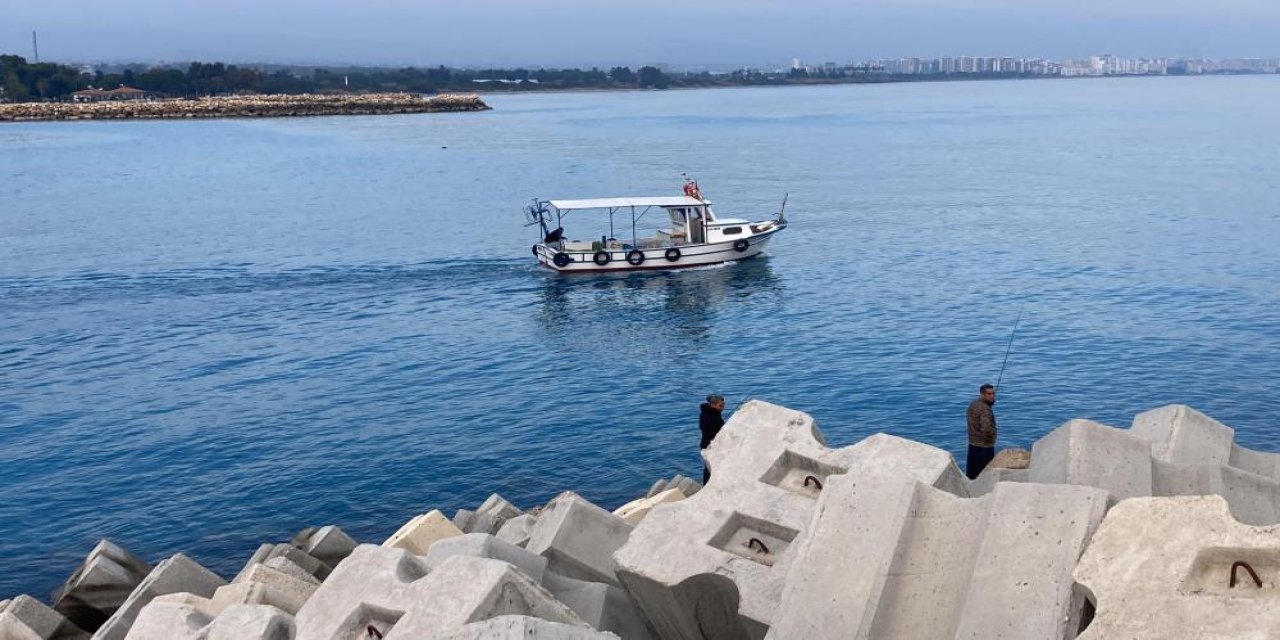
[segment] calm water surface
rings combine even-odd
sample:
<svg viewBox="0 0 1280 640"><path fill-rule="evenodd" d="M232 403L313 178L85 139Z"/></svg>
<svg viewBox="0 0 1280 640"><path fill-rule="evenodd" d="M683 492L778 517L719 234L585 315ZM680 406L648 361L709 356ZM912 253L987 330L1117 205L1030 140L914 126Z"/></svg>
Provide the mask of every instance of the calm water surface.
<svg viewBox="0 0 1280 640"><path fill-rule="evenodd" d="M1192 404L1232 426L1246 446L1280 451L1280 250L1280 78L1276 77L1214 77L493 96L489 113L253 121L48 123L0 125L0 559L0 599L24 591L46 596L100 537L109 537L153 561L181 549L229 577L261 541L283 539L305 525L335 523L364 541L379 541L417 511L473 507L493 491L528 506L569 487L610 508L641 493L658 476L698 473L696 406L705 393L758 397L813 413L833 446L885 431L962 452L964 407L980 383L995 379L1014 318L1023 313L997 405L1003 445L1027 445L1066 419L1083 416L1126 427L1133 413L1173 401ZM662 275L559 278L534 268L520 209L530 198L679 194L679 172L695 174L722 214L769 216L787 192L792 226L773 243L770 256L734 267ZM590 239L600 229L581 219L568 235Z"/></svg>

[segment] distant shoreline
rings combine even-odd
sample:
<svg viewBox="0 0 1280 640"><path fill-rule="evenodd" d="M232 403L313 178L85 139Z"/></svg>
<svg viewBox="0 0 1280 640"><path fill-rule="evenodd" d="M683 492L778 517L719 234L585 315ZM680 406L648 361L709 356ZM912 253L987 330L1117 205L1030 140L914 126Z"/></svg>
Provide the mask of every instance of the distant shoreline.
<svg viewBox="0 0 1280 640"><path fill-rule="evenodd" d="M1042 80L1063 81L1176 78L1278 76L1270 73L1214 73L1177 75L1137 74L1094 76L1016 75L936 76L887 76L878 80L846 79L841 80L815 79L801 81L791 80L772 82L755 82L673 85L665 87L605 86L582 86L566 87L546 85L529 87L513 87L502 89L487 87L477 87L472 91L477 94L489 96L576 93L681 91L728 89L899 85L906 84L942 84L976 82L1005 82Z"/></svg>
<svg viewBox="0 0 1280 640"><path fill-rule="evenodd" d="M299 117L346 115L373 115L480 111L492 109L476 94L445 94L429 97L408 93L381 93L377 94L319 94L210 97L194 99L130 100L91 102L35 102L0 104L0 122L15 122L89 120L192 119Z"/></svg>

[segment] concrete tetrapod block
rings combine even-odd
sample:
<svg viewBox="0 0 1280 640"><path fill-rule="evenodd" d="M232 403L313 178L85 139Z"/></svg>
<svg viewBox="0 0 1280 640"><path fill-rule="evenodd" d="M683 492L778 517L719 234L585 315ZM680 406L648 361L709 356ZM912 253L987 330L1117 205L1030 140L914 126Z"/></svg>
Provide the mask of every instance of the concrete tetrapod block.
<svg viewBox="0 0 1280 640"><path fill-rule="evenodd" d="M465 509L458 509L450 522L461 532L466 533L472 526L476 518L475 512Z"/></svg>
<svg viewBox="0 0 1280 640"><path fill-rule="evenodd" d="M527 616L589 628L576 614L511 564L493 559L454 556L445 560L415 586L415 602L387 635L387 640L413 640L436 631L443 631L500 616Z"/></svg>
<svg viewBox="0 0 1280 640"><path fill-rule="evenodd" d="M1096 640L1115 638L1163 640L1263 639L1280 637L1280 526L1252 527L1234 521L1223 498L1216 496L1186 496L1180 497L1127 499L1112 508L1091 542L1075 572L1075 578L1096 604L1096 614L1079 639ZM1242 561L1252 568L1262 583L1259 587L1244 566L1232 567Z"/></svg>
<svg viewBox="0 0 1280 640"><path fill-rule="evenodd" d="M970 482L969 493L970 497L977 497L989 493L1000 482L1029 482L1030 469L993 468L988 466L978 477Z"/></svg>
<svg viewBox="0 0 1280 640"><path fill-rule="evenodd" d="M463 535L463 531L456 527L439 509L414 517L383 543L383 547L404 549L416 555L425 555L432 543L438 540L454 536Z"/></svg>
<svg viewBox="0 0 1280 640"><path fill-rule="evenodd" d="M93 636L93 640L123 640L141 610L157 596L181 592L209 598L217 588L226 584L224 580L183 554L177 554L157 565L113 615Z"/></svg>
<svg viewBox="0 0 1280 640"><path fill-rule="evenodd" d="M493 513L478 513L468 522L466 528L463 529L464 533L494 534L499 530L505 521Z"/></svg>
<svg viewBox="0 0 1280 640"><path fill-rule="evenodd" d="M429 568L433 569L449 558L457 555L494 559L509 563L522 571L536 582L541 582L549 561L544 557L501 540L492 535L476 533L443 539L433 544L426 555L426 562Z"/></svg>
<svg viewBox="0 0 1280 640"><path fill-rule="evenodd" d="M442 540L432 545L426 557L427 563L432 570L449 558L457 555L487 558L506 562L514 566L550 592L554 597L594 628L616 633L626 640L651 638L652 634L628 597L622 589L605 583L584 581L557 575L547 570L547 558L484 534L467 534Z"/></svg>
<svg viewBox="0 0 1280 640"><path fill-rule="evenodd" d="M813 520L798 548L769 638L896 638L1035 639L1073 638L1084 607L1083 598L1073 590L1072 571L1090 535L1104 516L1107 492L1090 487L1001 483L988 495L968 500L918 482L884 475L851 474L832 477Z"/></svg>
<svg viewBox="0 0 1280 640"><path fill-rule="evenodd" d="M141 609L125 637L126 640L188 640L193 638L212 621L216 614L213 610L208 599L185 593L175 593L156 597Z"/></svg>
<svg viewBox="0 0 1280 640"><path fill-rule="evenodd" d="M253 567L249 574L236 582L218 588L210 600L217 612L233 605L271 605L290 615L295 615L319 586L321 582L304 573L301 577L264 564Z"/></svg>
<svg viewBox="0 0 1280 640"><path fill-rule="evenodd" d="M331 570L329 566L290 543L271 544L267 543L260 546L246 563L240 572L232 581L239 582L256 566L278 558L283 559L300 568L310 575L320 580L324 580L329 574Z"/></svg>
<svg viewBox="0 0 1280 640"><path fill-rule="evenodd" d="M24 624L15 616L8 614L0 613L0 640L46 640L46 639Z"/></svg>
<svg viewBox="0 0 1280 640"><path fill-rule="evenodd" d="M1270 478L1227 466L1208 464L1189 465L1164 463L1156 459L1153 463L1153 496L1206 495L1219 495L1226 499L1235 518L1243 523L1253 525L1266 525L1280 522L1280 483Z"/></svg>
<svg viewBox="0 0 1280 640"><path fill-rule="evenodd" d="M141 611L125 640L293 640L294 619L275 607L264 605L232 605L217 613L209 609L209 601L189 594L173 594L156 598Z"/></svg>
<svg viewBox="0 0 1280 640"><path fill-rule="evenodd" d="M261 564L308 583L320 584L321 580L310 573L287 558L283 557L275 557L267 560ZM237 576L237 579L250 575L246 574L243 576ZM249 572L252 573L252 567Z"/></svg>
<svg viewBox="0 0 1280 640"><path fill-rule="evenodd" d="M358 543L336 526L331 525L320 528L310 535L300 548L309 555L319 560L331 568L335 567L354 550Z"/></svg>
<svg viewBox="0 0 1280 640"><path fill-rule="evenodd" d="M497 493L493 493L487 498L476 511L477 515L490 514L495 516L503 521L522 515L523 511Z"/></svg>
<svg viewBox="0 0 1280 640"><path fill-rule="evenodd" d="M828 449L810 415L759 401L751 401L737 411L703 455L712 468L711 482L693 497L654 509L636 528L625 546L615 554L622 583L661 638L693 639L715 630L723 638L764 637L782 594L795 539L805 531L828 477L849 471L883 469L890 474L914 475L962 495L968 495L967 482L948 453L936 448L885 435L872 436L855 445L837 450Z"/></svg>
<svg viewBox="0 0 1280 640"><path fill-rule="evenodd" d="M1033 446L1029 480L1034 483L1083 485L1101 488L1110 492L1115 500L1138 496L1150 496L1153 490L1151 444L1125 431L1087 420L1071 420L1040 439Z"/></svg>
<svg viewBox="0 0 1280 640"><path fill-rule="evenodd" d="M103 539L98 542L83 562L60 588L52 596L53 608L77 626L89 632L97 630L124 602L133 591L152 570L152 566L115 544Z"/></svg>
<svg viewBox="0 0 1280 640"><path fill-rule="evenodd" d="M35 638L42 640L81 638L88 638L88 634L77 627L53 609L41 602L27 595L18 595L12 599L0 602L0 640L24 638Z"/></svg>
<svg viewBox="0 0 1280 640"><path fill-rule="evenodd" d="M582 627L564 624L526 616L507 615L469 624L455 630L443 631L423 637L423 640L605 640L619 637L613 634Z"/></svg>
<svg viewBox="0 0 1280 640"><path fill-rule="evenodd" d="M618 585L613 553L625 543L632 528L620 518L571 492L566 492L556 497L539 516L525 548L548 558L550 570L568 577Z"/></svg>
<svg viewBox="0 0 1280 640"><path fill-rule="evenodd" d="M628 525L635 526L655 507L660 504L679 501L685 499L685 494L679 489L674 488L658 493L653 496L632 501L617 509L613 513L623 519Z"/></svg>
<svg viewBox="0 0 1280 640"><path fill-rule="evenodd" d="M522 548L526 546L533 528L537 521L537 517L531 514L523 514L505 522L495 535L502 540Z"/></svg>
<svg viewBox="0 0 1280 640"><path fill-rule="evenodd" d="M1070 421L1035 443L1029 478L1031 482L1079 484L1110 490L1113 500L1144 496L1200 495L1217 494L1225 497L1237 519L1250 524L1271 524L1280 521L1280 480L1276 475L1278 456L1241 448L1232 442L1233 430L1186 406L1171 405L1137 415L1131 430L1122 430L1083 420Z"/></svg>
<svg viewBox="0 0 1280 640"><path fill-rule="evenodd" d="M529 616L589 628L576 614L526 575L508 563L489 559L464 556L451 556L415 585L413 605L385 635L387 640L414 640L439 631L459 628L467 624L505 615Z"/></svg>
<svg viewBox="0 0 1280 640"><path fill-rule="evenodd" d="M623 589L604 583L582 581L548 572L543 577L542 584L558 601L566 605L594 629L611 632L626 640L648 640L655 637L642 616Z"/></svg>
<svg viewBox="0 0 1280 640"><path fill-rule="evenodd" d="M274 607L266 605L234 605L228 607L211 622L201 633L196 636L196 640L293 640L295 629L294 621L292 617Z"/></svg>
<svg viewBox="0 0 1280 640"><path fill-rule="evenodd" d="M1256 451L1241 447L1233 443L1229 462L1230 466L1252 473L1273 479L1280 480L1280 454Z"/></svg>
<svg viewBox="0 0 1280 640"><path fill-rule="evenodd" d="M1133 421L1130 434L1151 443L1151 451L1154 458L1167 463L1228 465L1231 456L1234 436L1233 429L1185 405L1169 405L1138 414Z"/></svg>
<svg viewBox="0 0 1280 640"><path fill-rule="evenodd" d="M685 477L679 483L675 483L674 488L679 489L684 496L688 497L694 495L703 487L696 479Z"/></svg>
<svg viewBox="0 0 1280 640"><path fill-rule="evenodd" d="M296 616L297 640L344 640L360 638L370 626L385 634L416 601L415 584L426 576L429 570L426 560L403 549L362 544L344 560L312 595Z"/></svg>

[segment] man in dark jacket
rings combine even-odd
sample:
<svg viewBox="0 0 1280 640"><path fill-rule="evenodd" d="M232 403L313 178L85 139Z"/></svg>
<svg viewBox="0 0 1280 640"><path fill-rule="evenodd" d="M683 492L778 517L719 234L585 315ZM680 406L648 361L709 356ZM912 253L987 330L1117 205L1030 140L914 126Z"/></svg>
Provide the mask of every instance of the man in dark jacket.
<svg viewBox="0 0 1280 640"><path fill-rule="evenodd" d="M701 434L700 449L706 449L711 443L724 425L723 412L725 401L723 397L718 395L709 395L700 407L701 411L699 423ZM703 485L709 481L710 472L704 463Z"/></svg>
<svg viewBox="0 0 1280 640"><path fill-rule="evenodd" d="M967 476L971 479L977 478L994 457L997 432L996 419L992 408L996 400L996 390L991 384L985 384L980 387L979 397L969 404L967 411L968 437Z"/></svg>

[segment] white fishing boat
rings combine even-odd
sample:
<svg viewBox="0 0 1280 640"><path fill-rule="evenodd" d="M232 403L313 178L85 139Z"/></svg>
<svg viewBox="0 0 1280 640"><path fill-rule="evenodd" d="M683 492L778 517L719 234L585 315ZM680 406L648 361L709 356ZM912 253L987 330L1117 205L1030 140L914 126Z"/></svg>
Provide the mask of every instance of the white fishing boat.
<svg viewBox="0 0 1280 640"><path fill-rule="evenodd" d="M741 261L761 254L774 234L786 228L785 197L780 211L773 218L759 221L719 217L701 193L696 182L686 179L684 195L672 197L630 197L572 200L537 200L525 210L529 226L539 225L544 240L532 246L532 252L541 265L562 273L590 273L681 269ZM607 234L603 233L595 240L567 240L564 220L577 212L593 212L608 219ZM603 231L604 220L600 220L598 228Z"/></svg>

